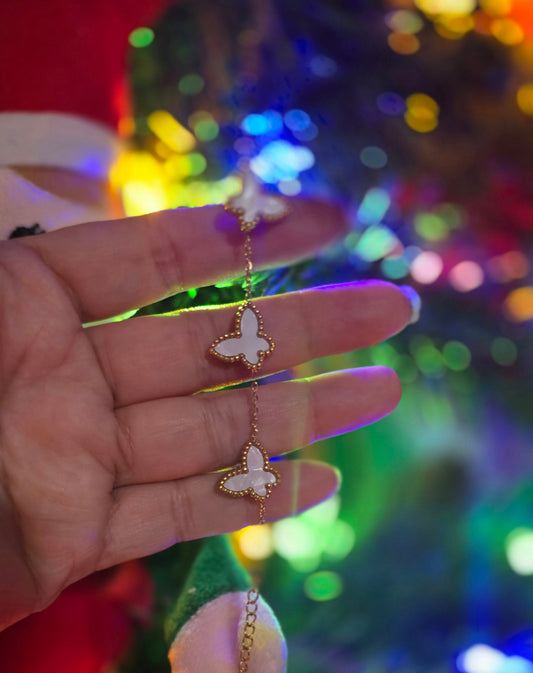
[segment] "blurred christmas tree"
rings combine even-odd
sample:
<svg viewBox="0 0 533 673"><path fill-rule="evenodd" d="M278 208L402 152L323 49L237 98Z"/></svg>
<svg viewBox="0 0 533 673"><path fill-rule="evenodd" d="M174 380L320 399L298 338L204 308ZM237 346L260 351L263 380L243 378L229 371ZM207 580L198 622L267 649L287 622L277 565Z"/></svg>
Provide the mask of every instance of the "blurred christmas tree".
<svg viewBox="0 0 533 673"><path fill-rule="evenodd" d="M398 411L377 426L312 448L312 455L334 459L345 475L341 502L292 521L235 535L236 548L265 575L265 594L277 612L289 638L289 673L461 671L465 673L533 672L533 593L527 576L533 574L533 493L528 485L532 458L531 405L533 290L530 255L533 230L533 3L529 0L305 0L226 0L217 3L196 0L174 6L152 32L142 27L132 35L131 69L137 116L123 123L135 129L135 146L117 165L113 179L121 187L130 215L161 208L223 203L239 184L232 172L245 160L272 191L291 196L311 194L344 201L352 227L343 243L312 262L254 279L268 292L371 277L414 285L424 299L422 320L387 344L300 368L296 375L363 364L384 364L396 368L404 384L404 399ZM192 291L143 310L151 312L239 299L241 291L237 283Z"/></svg>

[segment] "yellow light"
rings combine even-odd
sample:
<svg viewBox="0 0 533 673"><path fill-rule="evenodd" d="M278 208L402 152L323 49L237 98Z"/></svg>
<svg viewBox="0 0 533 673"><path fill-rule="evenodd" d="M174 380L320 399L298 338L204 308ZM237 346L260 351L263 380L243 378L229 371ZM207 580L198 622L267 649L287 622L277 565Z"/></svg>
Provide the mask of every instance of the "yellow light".
<svg viewBox="0 0 533 673"><path fill-rule="evenodd" d="M521 527L512 531L507 537L505 543L507 559L513 571L520 575L533 575L533 530L525 527Z"/></svg>
<svg viewBox="0 0 533 673"><path fill-rule="evenodd" d="M271 526L260 525L262 526L251 526L243 529L235 533L235 538L240 549L244 556L251 560L257 561L265 559L274 554L274 541Z"/></svg>
<svg viewBox="0 0 533 673"><path fill-rule="evenodd" d="M115 187L120 187L132 180L143 181L161 180L163 176L161 164L157 161L153 155L145 151L134 151L130 152L126 152L120 156L118 160L112 167L110 171L110 178L111 184Z"/></svg>
<svg viewBox="0 0 533 673"><path fill-rule="evenodd" d="M491 32L494 37L504 44L511 46L519 44L524 40L524 32L520 25L513 20L508 18L504 18L502 19L495 19L491 24Z"/></svg>
<svg viewBox="0 0 533 673"><path fill-rule="evenodd" d="M388 43L391 49L397 53L404 55L407 55L415 53L420 49L420 42L414 34L402 32L394 32L388 36Z"/></svg>
<svg viewBox="0 0 533 673"><path fill-rule="evenodd" d="M476 6L476 0L415 0L415 5L427 14L434 15L440 15L444 14L453 15L469 14L475 10Z"/></svg>
<svg viewBox="0 0 533 673"><path fill-rule="evenodd" d="M408 109L412 110L420 108L426 109L430 111L433 115L438 115L439 111L439 107L435 100L429 96L425 94L421 93L417 93L409 96L406 100L406 104Z"/></svg>
<svg viewBox="0 0 533 673"><path fill-rule="evenodd" d="M146 214L163 210L169 207L167 195L162 184L156 181L150 183L134 180L126 183L123 187L122 193L125 212L128 216L132 216Z"/></svg>
<svg viewBox="0 0 533 673"><path fill-rule="evenodd" d="M196 145L196 140L193 134L178 122L169 112L163 110L159 110L150 114L147 121L151 131L171 149L180 153L186 153L191 151Z"/></svg>
<svg viewBox="0 0 533 673"><path fill-rule="evenodd" d="M495 16L503 16L507 14L511 11L512 7L512 0L480 0L480 8L490 15Z"/></svg>
<svg viewBox="0 0 533 673"><path fill-rule="evenodd" d="M165 162L164 168L169 177L180 180L191 175L191 162L188 155L174 155Z"/></svg>
<svg viewBox="0 0 533 673"><path fill-rule="evenodd" d="M410 96L406 99L407 110L404 115L404 118L409 127L418 132L425 133L434 130L438 124L439 107L435 100L426 94L418 93Z"/></svg>
<svg viewBox="0 0 533 673"><path fill-rule="evenodd" d="M519 107L524 114L533 116L533 84L525 84L518 89L517 96L517 103Z"/></svg>
<svg viewBox="0 0 533 673"><path fill-rule="evenodd" d="M524 287L513 290L508 296L505 301L505 307L508 314L511 319L517 322L521 322L533 319L533 287Z"/></svg>
<svg viewBox="0 0 533 673"><path fill-rule="evenodd" d="M474 28L475 24L473 17L469 15L461 15L457 16L442 16L434 24L437 32L442 36L448 39L460 39L468 32Z"/></svg>

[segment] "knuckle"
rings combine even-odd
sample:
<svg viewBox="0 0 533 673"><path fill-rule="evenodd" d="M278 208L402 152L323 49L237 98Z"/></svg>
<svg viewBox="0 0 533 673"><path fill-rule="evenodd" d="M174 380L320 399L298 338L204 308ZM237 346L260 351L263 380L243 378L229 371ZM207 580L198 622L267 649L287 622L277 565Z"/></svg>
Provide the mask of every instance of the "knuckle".
<svg viewBox="0 0 533 673"><path fill-rule="evenodd" d="M182 484L177 481L174 481L170 490L170 514L172 518L174 531L176 542L181 542L194 539L198 536L198 527L195 521L194 514L194 510L192 493Z"/></svg>

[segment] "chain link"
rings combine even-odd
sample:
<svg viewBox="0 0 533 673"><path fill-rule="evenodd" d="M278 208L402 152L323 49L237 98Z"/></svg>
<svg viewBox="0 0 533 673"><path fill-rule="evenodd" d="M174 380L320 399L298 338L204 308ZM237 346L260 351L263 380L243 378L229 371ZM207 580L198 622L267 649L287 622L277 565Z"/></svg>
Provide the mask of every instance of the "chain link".
<svg viewBox="0 0 533 673"><path fill-rule="evenodd" d="M253 588L248 591L246 607L246 616L241 644L239 664L239 673L247 673L251 652L253 645L256 628L256 623L258 607L259 593L258 588Z"/></svg>
<svg viewBox="0 0 533 673"><path fill-rule="evenodd" d="M248 591L247 598L245 623L241 642L239 662L239 673L247 673L256 630L256 625L259 595L259 590L254 587ZM246 229L242 228L245 233L244 253L245 259L245 275L244 279L245 301L251 301L253 297L252 286L252 275L253 271L251 231L253 227ZM251 416L250 423L251 429L250 442L257 441L258 431L258 382L255 378L250 385L251 399ZM265 523L265 500L261 498L259 516L261 525ZM256 371L252 369L252 375L256 376Z"/></svg>
<svg viewBox="0 0 533 673"><path fill-rule="evenodd" d="M252 244L250 232L247 230L245 238L244 250L245 262L245 278L244 280L245 296L246 301L251 301L253 296L252 291L252 274L253 270L252 253Z"/></svg>

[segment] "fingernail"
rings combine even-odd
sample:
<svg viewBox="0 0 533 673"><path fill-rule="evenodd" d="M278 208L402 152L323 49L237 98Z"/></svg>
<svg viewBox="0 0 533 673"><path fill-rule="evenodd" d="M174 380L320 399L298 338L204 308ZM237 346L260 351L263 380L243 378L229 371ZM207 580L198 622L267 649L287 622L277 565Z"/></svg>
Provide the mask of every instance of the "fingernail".
<svg viewBox="0 0 533 673"><path fill-rule="evenodd" d="M409 324L415 323L419 320L421 309L421 297L411 286L403 285L398 287L402 292L409 302L411 310Z"/></svg>

